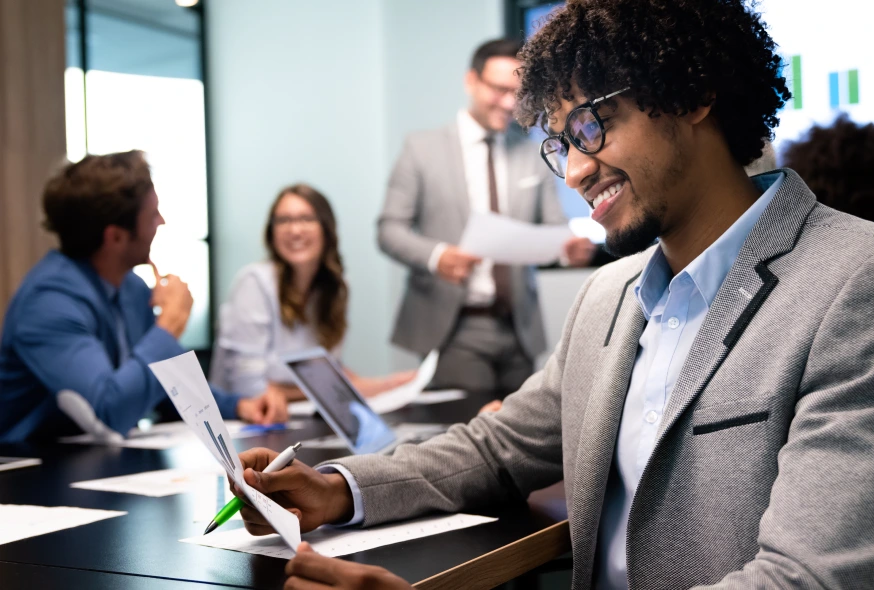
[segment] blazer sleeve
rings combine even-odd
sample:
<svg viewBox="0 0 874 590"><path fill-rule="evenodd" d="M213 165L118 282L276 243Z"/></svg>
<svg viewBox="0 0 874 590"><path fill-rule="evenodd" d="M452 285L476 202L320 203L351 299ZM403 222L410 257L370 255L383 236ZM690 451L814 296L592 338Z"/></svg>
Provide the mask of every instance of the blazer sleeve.
<svg viewBox="0 0 874 590"><path fill-rule="evenodd" d="M166 396L163 390L147 365L181 354L183 350L175 338L165 330L153 324L133 347L129 358L119 367L115 368L103 342L96 336L98 332L92 312L87 304L58 291L43 291L35 294L24 304L15 335L15 346L17 354L52 395L67 388L76 391L89 402L98 418L113 430L124 434Z"/></svg>
<svg viewBox="0 0 874 590"><path fill-rule="evenodd" d="M479 509L524 500L531 492L559 481L562 477L561 385L571 328L592 276L581 292L569 315L561 341L543 370L528 379L518 392L506 398L502 409L497 413L479 415L465 425L454 425L447 433L418 445L401 445L392 456L365 455L329 461L343 466L351 473L362 495L365 526L373 526L387 521L411 518L435 511L454 512Z"/></svg>
<svg viewBox="0 0 874 590"><path fill-rule="evenodd" d="M787 440L778 457L778 475L772 487L770 503L760 522L759 551L755 559L709 588L723 590L762 588L846 589L868 587L874 579L874 511L870 508L874 494L874 324L871 320L871 302L874 297L874 258L870 258L847 282L827 313L814 339L808 358Z"/></svg>
<svg viewBox="0 0 874 590"><path fill-rule="evenodd" d="M427 271L429 257L439 241L422 235L417 230L424 192L420 163L415 158L413 142L408 138L405 142L400 155L390 176L383 208L377 222L378 245L383 252L400 263Z"/></svg>

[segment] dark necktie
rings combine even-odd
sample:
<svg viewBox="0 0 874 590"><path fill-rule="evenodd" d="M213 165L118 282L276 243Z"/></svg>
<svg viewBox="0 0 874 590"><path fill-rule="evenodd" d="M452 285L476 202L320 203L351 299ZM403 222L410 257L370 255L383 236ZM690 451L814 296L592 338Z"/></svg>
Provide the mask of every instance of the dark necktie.
<svg viewBox="0 0 874 590"><path fill-rule="evenodd" d="M125 362L130 355L129 345L128 345L123 313L120 302L120 291L116 291L110 300L111 308L115 324L118 347L118 359L117 367Z"/></svg>
<svg viewBox="0 0 874 590"><path fill-rule="evenodd" d="M509 315L512 309L511 272L509 265L494 264L492 272L495 285L495 310L500 315ZM489 188L490 210L495 213L500 213L494 164L493 152L494 136L489 135L484 140L487 146L488 178Z"/></svg>

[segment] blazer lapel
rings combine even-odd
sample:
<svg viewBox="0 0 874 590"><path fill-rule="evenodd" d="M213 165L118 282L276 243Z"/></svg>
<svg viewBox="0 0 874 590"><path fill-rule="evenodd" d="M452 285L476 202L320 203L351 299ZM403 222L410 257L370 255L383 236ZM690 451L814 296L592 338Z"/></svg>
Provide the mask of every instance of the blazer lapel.
<svg viewBox="0 0 874 590"><path fill-rule="evenodd" d="M792 249L798 234L815 203L815 198L797 174L784 168L785 180L771 202L749 234L736 260L719 290L695 339L669 399L659 431L660 439L705 387L738 341L746 327L780 280L768 269L768 261Z"/></svg>
<svg viewBox="0 0 874 590"><path fill-rule="evenodd" d="M454 199L456 208L462 221L462 228L466 225L470 212L470 201L465 174L465 166L457 123L454 122L446 127L446 143L447 165L446 173L451 193Z"/></svg>
<svg viewBox="0 0 874 590"><path fill-rule="evenodd" d="M632 290L639 272L626 282L618 298L607 338L603 344L602 365L599 370L599 377L592 383L581 429L580 441L578 448L571 505L575 516L571 521L572 537L575 541L574 577L576 581L590 580L604 495L629 382L637 353L639 343L645 324L645 319ZM581 359L587 363L591 359Z"/></svg>

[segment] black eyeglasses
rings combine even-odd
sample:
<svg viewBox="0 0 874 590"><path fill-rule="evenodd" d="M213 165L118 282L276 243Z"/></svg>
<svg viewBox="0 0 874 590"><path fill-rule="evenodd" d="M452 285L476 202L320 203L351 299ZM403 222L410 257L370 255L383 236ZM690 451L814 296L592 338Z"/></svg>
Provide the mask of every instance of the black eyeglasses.
<svg viewBox="0 0 874 590"><path fill-rule="evenodd" d="M541 156L552 172L561 178L565 178L569 146L569 142L573 144L576 149L587 154L594 154L601 150L605 141L605 132L603 123L597 111L597 104L627 91L630 87L626 88L587 102L574 108L567 116L564 129L560 134L547 137L542 143L540 150Z"/></svg>

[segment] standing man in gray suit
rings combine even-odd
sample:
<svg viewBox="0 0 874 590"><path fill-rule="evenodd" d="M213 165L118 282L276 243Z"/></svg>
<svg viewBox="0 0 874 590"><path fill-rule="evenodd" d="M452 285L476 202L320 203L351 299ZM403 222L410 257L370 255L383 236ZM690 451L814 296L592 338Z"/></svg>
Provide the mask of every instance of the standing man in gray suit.
<svg viewBox="0 0 874 590"><path fill-rule="evenodd" d="M569 516L575 589L639 590L862 589L874 584L874 224L823 206L796 173L786 168L748 179L743 167L758 157L789 94L775 46L759 16L743 0L576 0L557 12L524 48L519 121L551 129L541 151L550 168L594 207L593 217L606 227L608 248L626 258L597 270L578 294L558 346L544 368L505 400L502 410L481 415L423 444L400 446L392 456L357 456L312 469L298 463L272 474L245 470L246 479L300 514L303 531L325 522L371 525L437 511L477 511L524 500L530 492L563 479ZM408 589L408 583L381 569L322 557L305 548L287 565L287 588ZM277 453L256 449L242 454L244 466L262 470ZM242 512L251 532L269 532L254 509Z"/></svg>
<svg viewBox="0 0 874 590"><path fill-rule="evenodd" d="M464 82L470 101L451 124L439 129L415 133L407 138L390 179L384 207L377 224L380 249L409 268L408 286L397 316L392 342L421 356L436 348L442 351L433 383L434 387L496 392L500 397L518 389L533 372L535 357L546 349L543 324L537 300L535 267L496 265L464 251L457 246L471 212L495 212L531 223L566 224L552 176L543 166L535 146L520 128L510 126L519 80L517 73L519 42L502 38L484 43L475 52ZM572 238L565 246L566 263L583 267L590 262L596 249L586 238Z"/></svg>

